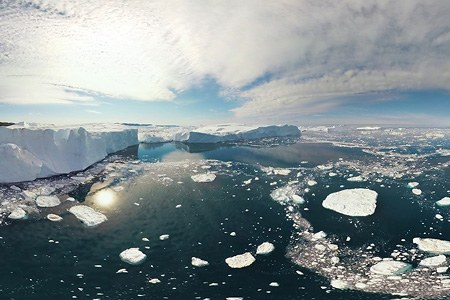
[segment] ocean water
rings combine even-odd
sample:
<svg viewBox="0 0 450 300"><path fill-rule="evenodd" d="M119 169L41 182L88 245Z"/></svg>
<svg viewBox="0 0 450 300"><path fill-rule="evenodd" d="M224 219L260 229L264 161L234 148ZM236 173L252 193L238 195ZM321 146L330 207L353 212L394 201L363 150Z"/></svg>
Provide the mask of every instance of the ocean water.
<svg viewBox="0 0 450 300"><path fill-rule="evenodd" d="M392 288L371 288L370 292L359 289L335 289L330 284L330 280L350 275L351 265L362 257L393 257L392 252L411 253L402 259L417 268L418 261L427 255L408 251L415 248L413 237L432 237L450 240L449 210L435 206L433 202L450 195L449 166L450 156L442 155L444 149L449 149L447 137L417 139L431 132L413 131L402 137L355 133L351 136L338 133L331 136L317 133L306 134L299 140L224 145L142 144L117 154L104 164L105 169L66 194L59 195L62 200L70 196L106 215L109 220L95 227L86 227L66 210L75 203L66 200L59 207L46 209L26 220L15 221L0 228L0 299L225 299L230 296L239 299L392 299ZM328 194L347 188L370 188L378 193L376 213L371 216L358 218L345 216L323 208L321 204ZM317 265L324 256L307 256L316 245L298 235L304 230L312 233L322 231L327 232L327 239L342 248L340 273L329 272ZM273 190L290 185L305 200L305 204L281 203L271 198ZM420 291L411 288L410 294L418 298L447 299L445 289L435 293L419 275L416 283ZM148 257L142 264L134 266L122 262L119 257L120 251L137 246ZM250 251L256 258L256 262L247 268L233 269L227 266L225 258ZM265 241L275 244L275 251L266 256L255 255L256 247ZM194 182L191 175L213 172L217 176L213 182ZM210 265L201 269L190 264L193 256L209 261ZM419 196L413 194L407 184L416 180L423 193ZM47 213L56 213L65 218L60 222L50 222L45 217ZM295 217L310 223L308 230L299 228L294 221ZM351 182L346 179L360 174L365 181ZM405 280L399 287L399 293L409 289ZM162 281L157 284L148 283L154 277ZM423 278L437 275L430 270ZM169 234L169 239L159 240L163 234ZM115 273L124 267L129 273ZM437 219L435 214L440 214L444 220ZM313 179L317 184L308 185Z"/></svg>

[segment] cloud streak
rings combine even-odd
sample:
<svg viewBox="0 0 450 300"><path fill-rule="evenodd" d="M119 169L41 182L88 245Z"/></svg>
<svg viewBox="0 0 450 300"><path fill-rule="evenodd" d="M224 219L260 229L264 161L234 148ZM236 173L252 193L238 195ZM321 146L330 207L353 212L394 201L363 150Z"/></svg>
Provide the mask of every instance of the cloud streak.
<svg viewBox="0 0 450 300"><path fill-rule="evenodd" d="M346 102L346 96L397 90L450 89L450 3L444 0L374 1L316 1L310 0L250 1L107 1L32 0L28 1L4 0L0 7L0 75L0 102L21 104L40 103L88 103L97 95L146 101L173 101L178 93L199 85L207 78L213 78L221 87L224 94L240 105L233 110L237 118L265 118L276 115L281 119L286 115L315 113L330 110Z"/></svg>

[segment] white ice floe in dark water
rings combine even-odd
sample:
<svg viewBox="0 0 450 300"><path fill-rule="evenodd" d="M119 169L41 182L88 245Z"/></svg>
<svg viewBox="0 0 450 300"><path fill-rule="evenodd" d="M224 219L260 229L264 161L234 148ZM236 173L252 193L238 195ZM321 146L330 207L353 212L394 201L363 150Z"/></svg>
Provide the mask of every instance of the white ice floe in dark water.
<svg viewBox="0 0 450 300"><path fill-rule="evenodd" d="M413 190L412 188L412 193L416 195L421 195L422 194L422 190L415 188Z"/></svg>
<svg viewBox="0 0 450 300"><path fill-rule="evenodd" d="M377 201L376 200L378 195L375 191L368 189L356 188L358 189L350 189L344 190L337 192L331 194L326 197L322 204L323 207L337 212L345 215L352 216L367 216L371 215L375 212L376 206Z"/></svg>
<svg viewBox="0 0 450 300"><path fill-rule="evenodd" d="M149 278L148 283L155 284L161 283L161 281L157 278L153 278L151 279L150 280Z"/></svg>
<svg viewBox="0 0 450 300"><path fill-rule="evenodd" d="M146 255L137 248L130 248L121 252L119 256L122 261L129 264L134 265L138 265L142 263L143 263L146 258Z"/></svg>
<svg viewBox="0 0 450 300"><path fill-rule="evenodd" d="M196 267L204 267L209 265L209 262L196 257L192 257L191 260L191 264Z"/></svg>
<svg viewBox="0 0 450 300"><path fill-rule="evenodd" d="M271 253L275 250L275 246L271 243L269 242L265 242L261 244L257 247L256 254L259 255L267 255Z"/></svg>
<svg viewBox="0 0 450 300"><path fill-rule="evenodd" d="M348 283L343 280L337 279L333 279L332 281L331 279L330 285L334 288L343 290L345 289L349 289L350 287Z"/></svg>
<svg viewBox="0 0 450 300"><path fill-rule="evenodd" d="M124 273L128 273L128 272L125 268L121 268L123 269L119 269L119 270L115 272L118 274Z"/></svg>
<svg viewBox="0 0 450 300"><path fill-rule="evenodd" d="M163 234L162 236L161 234L159 238L161 241L169 239L170 236L167 234Z"/></svg>
<svg viewBox="0 0 450 300"><path fill-rule="evenodd" d="M83 205L77 205L70 208L69 211L71 213L82 222L86 225L89 226L95 226L100 224L107 220L107 217L103 214L99 212L96 211L90 207Z"/></svg>
<svg viewBox="0 0 450 300"><path fill-rule="evenodd" d="M38 196L36 200L36 205L39 207L54 207L60 205L61 203L58 197L56 196Z"/></svg>
<svg viewBox="0 0 450 300"><path fill-rule="evenodd" d="M441 206L450 206L450 197L445 197L440 200L436 202L436 205Z"/></svg>
<svg viewBox="0 0 450 300"><path fill-rule="evenodd" d="M378 263L372 266L370 269L371 272L376 274L389 276L400 275L406 272L412 268L410 264L398 261L390 260L386 260Z"/></svg>
<svg viewBox="0 0 450 300"><path fill-rule="evenodd" d="M264 167L260 167L262 168L260 169L268 175L279 175L286 176L290 174L291 172L291 170L290 169L282 168Z"/></svg>
<svg viewBox="0 0 450 300"><path fill-rule="evenodd" d="M419 265L427 267L435 267L443 265L445 262L446 264L446 256L444 255L436 255L438 256L429 257L421 260L419 264Z"/></svg>
<svg viewBox="0 0 450 300"><path fill-rule="evenodd" d="M193 181L201 183L205 183L214 181L216 177L216 175L212 173L203 173L205 174L200 174L192 175L191 178Z"/></svg>
<svg viewBox="0 0 450 300"><path fill-rule="evenodd" d="M55 214L48 214L47 217L47 219L54 222L58 222L64 219L60 216Z"/></svg>
<svg viewBox="0 0 450 300"><path fill-rule="evenodd" d="M407 184L409 188L414 188L418 186L420 184L417 182L410 182Z"/></svg>
<svg viewBox="0 0 450 300"><path fill-rule="evenodd" d="M11 219L15 220L22 219L26 217L26 212L21 208L19 207L15 209L9 214L8 218Z"/></svg>
<svg viewBox="0 0 450 300"><path fill-rule="evenodd" d="M229 267L234 268L242 268L247 267L254 263L255 262L255 258L253 256L250 252L246 252L246 253L227 258L225 261Z"/></svg>
<svg viewBox="0 0 450 300"><path fill-rule="evenodd" d="M449 255L450 253L450 241L443 240L431 238L418 238L418 237L413 239L413 243L417 244L419 249L422 251L435 254L440 254Z"/></svg>
<svg viewBox="0 0 450 300"><path fill-rule="evenodd" d="M278 188L273 191L272 191L270 195L273 200L284 203L286 202L290 202L291 201L297 204L302 204L305 202L304 198L296 194L298 189L295 185L290 185L289 183L288 185Z"/></svg>
<svg viewBox="0 0 450 300"><path fill-rule="evenodd" d="M347 178L347 181L352 182L362 182L367 180L364 177L360 176L353 176L355 177L351 177Z"/></svg>

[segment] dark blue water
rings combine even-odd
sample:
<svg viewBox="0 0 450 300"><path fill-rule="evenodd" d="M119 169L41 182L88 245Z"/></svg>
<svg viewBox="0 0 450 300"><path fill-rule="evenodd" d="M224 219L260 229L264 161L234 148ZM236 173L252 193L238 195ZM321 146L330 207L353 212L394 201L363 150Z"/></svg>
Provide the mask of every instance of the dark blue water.
<svg viewBox="0 0 450 300"><path fill-rule="evenodd" d="M161 162L155 174L148 170L137 176L115 178L126 189L116 193L114 203L108 207L97 205L94 190L102 187L94 184L86 197L86 186L72 193L80 201L101 211L108 217L108 221L94 228L84 226L64 209L57 211L64 219L60 224L37 218L18 222L0 228L0 255L2 263L0 270L0 299L181 299L224 299L228 297L241 297L245 299L388 299L392 297L353 291L343 291L330 288L328 280L294 264L285 256L294 228L286 216L285 208L269 198L270 192L287 181L295 179L295 172L286 177L262 175L259 166L305 168L340 160L374 160L371 156L355 148L338 148L331 144L300 143L267 147L170 144L142 145L128 149L120 154L123 161L139 160L152 163ZM410 241L418 232L423 232L433 222L434 210L408 198L404 182L392 184L390 188L380 188L377 184L363 183L380 194L377 214L356 222L352 219L323 209L320 202L331 192L339 190L341 184L351 187L359 187L362 183L349 183L341 178L316 178L320 185L311 188L313 193L306 196L309 210L303 213L316 229L338 236L352 235L350 246L356 247L377 241L380 255L388 254L400 238ZM189 177L194 173L168 165L186 159L193 161L212 159L224 162L233 162L226 174L220 172L212 183L195 183ZM275 244L276 249L270 256L258 257L254 264L244 269L231 269L224 262L225 258L248 251L254 253L257 246L266 240ZM119 252L131 247L139 247L147 256L147 260L139 266L128 266L119 259ZM427 234L450 236L448 222L437 225L437 229ZM195 269L190 262L193 256L208 260L211 266ZM158 178L158 174L172 178L173 182L164 185ZM243 181L258 176L262 179L244 187ZM162 282L156 285L148 283L149 278L158 278ZM170 239L163 241L158 239L161 234L170 234ZM115 274L121 268L127 268L128 274ZM279 282L279 287L268 286L272 282ZM431 184L429 179L424 178L424 185ZM280 181L274 186L269 185L273 181ZM304 272L303 276L297 274L298 269Z"/></svg>

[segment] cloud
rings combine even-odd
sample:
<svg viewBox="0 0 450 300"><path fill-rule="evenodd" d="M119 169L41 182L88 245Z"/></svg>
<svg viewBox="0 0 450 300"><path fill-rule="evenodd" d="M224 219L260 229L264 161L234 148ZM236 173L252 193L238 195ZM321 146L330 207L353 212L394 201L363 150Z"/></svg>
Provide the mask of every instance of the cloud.
<svg viewBox="0 0 450 300"><path fill-rule="evenodd" d="M377 0L317 1L313 0L245 1L232 0L224 1L167 0L153 1L99 1L39 0L23 1L5 0L0 15L0 75L0 102L15 103L92 103L92 98L98 95L146 101L173 101L179 93L200 84L207 78L215 80L222 88L222 96L228 97L238 105L233 111L238 118L265 118L317 113L329 110L346 103L346 96L397 90L428 89L450 89L450 2L443 0L423 1L419 0L399 1Z"/></svg>
<svg viewBox="0 0 450 300"><path fill-rule="evenodd" d="M101 114L103 114L99 111L93 110L84 110L87 112L93 114L98 114L96 115Z"/></svg>

